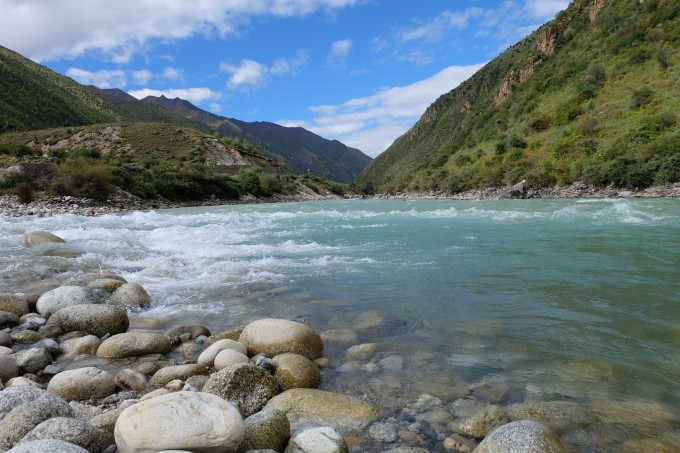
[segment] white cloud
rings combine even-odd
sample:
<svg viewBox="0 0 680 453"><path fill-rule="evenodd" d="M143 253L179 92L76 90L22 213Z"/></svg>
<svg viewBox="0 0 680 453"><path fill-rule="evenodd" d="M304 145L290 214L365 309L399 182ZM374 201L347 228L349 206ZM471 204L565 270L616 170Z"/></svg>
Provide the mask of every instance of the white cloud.
<svg viewBox="0 0 680 453"><path fill-rule="evenodd" d="M311 122L288 120L279 121L280 124L288 126L302 126L322 136L339 140L348 145L360 149L369 155L375 156L390 146L393 141L409 129L424 112L429 105L441 95L453 89L481 68L483 64L467 66L451 66L429 78L404 87L385 88L368 97L356 98L338 105L324 105L309 107L316 116Z"/></svg>
<svg viewBox="0 0 680 453"><path fill-rule="evenodd" d="M238 33L240 25L255 17L287 17L302 16L321 11L330 11L358 4L360 0L146 0L118 0L114 2L99 0L61 0L57 1L41 0L0 0L0 41L2 45L38 61L79 56L90 51L102 52L116 63L126 63L147 45L155 40L180 40L196 35L213 35L224 36Z"/></svg>
<svg viewBox="0 0 680 453"><path fill-rule="evenodd" d="M461 12L444 11L429 21L421 24L414 28L404 29L398 33L398 38L403 41L411 41L420 40L433 42L442 40L450 30L461 30L466 29L471 18L478 18L483 14L483 10L476 7L472 7Z"/></svg>
<svg viewBox="0 0 680 453"><path fill-rule="evenodd" d="M298 50L296 56L290 59L280 58L275 61L270 67L254 60L246 59L242 60L239 65L233 65L224 62L220 64L220 70L231 75L227 81L227 87L232 90L247 91L258 89L266 85L272 77L294 76L298 74L302 67L307 64L309 56L306 50Z"/></svg>
<svg viewBox="0 0 680 453"><path fill-rule="evenodd" d="M241 61L240 66L235 66L224 63L220 64L220 70L227 73L231 74L227 82L228 88L234 90L246 90L258 88L264 85L266 79L267 67L256 61L247 59Z"/></svg>
<svg viewBox="0 0 680 453"><path fill-rule="evenodd" d="M539 20L552 20L558 12L565 9L569 5L569 0L527 0L524 6L524 10L534 19Z"/></svg>
<svg viewBox="0 0 680 453"><path fill-rule="evenodd" d="M344 67L347 57L351 54L353 45L353 41L350 39L342 39L344 40L339 40L332 43L330 51L327 57L327 65L328 67L337 69L338 68Z"/></svg>
<svg viewBox="0 0 680 453"><path fill-rule="evenodd" d="M203 88L170 89L168 90L158 90L146 88L138 90L132 90L127 93L138 99L142 99L148 96L154 96L158 97L162 95L168 98L180 98L195 104L199 104L208 101L213 101L218 100L222 97L221 93L203 87Z"/></svg>
<svg viewBox="0 0 680 453"><path fill-rule="evenodd" d="M133 71L131 75L135 83L139 85L146 85L153 77L153 73L152 75L151 71L144 69L146 70L143 70Z"/></svg>
<svg viewBox="0 0 680 453"><path fill-rule="evenodd" d="M72 78L79 83L85 85L94 85L102 89L115 88L123 88L127 83L127 77L125 72L121 70L102 70L94 72L72 67L67 70L66 75Z"/></svg>
<svg viewBox="0 0 680 453"><path fill-rule="evenodd" d="M166 67L162 75L162 77L168 80L175 81L179 81L183 80L184 76L184 74L182 70L176 68L170 67Z"/></svg>

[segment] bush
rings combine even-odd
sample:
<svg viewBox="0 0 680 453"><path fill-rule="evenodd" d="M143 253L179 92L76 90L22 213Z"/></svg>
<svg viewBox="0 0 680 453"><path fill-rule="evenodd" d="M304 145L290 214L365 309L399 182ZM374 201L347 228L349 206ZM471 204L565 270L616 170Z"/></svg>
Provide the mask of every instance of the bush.
<svg viewBox="0 0 680 453"><path fill-rule="evenodd" d="M656 56L656 58L662 69L666 69L670 66L672 57L673 56L673 52L672 48L667 47L660 49Z"/></svg>
<svg viewBox="0 0 680 453"><path fill-rule="evenodd" d="M113 185L111 176L112 170L108 165L102 164L94 164L81 160L75 160L61 166L49 190L61 195L68 195L86 198L99 199L107 199L117 188Z"/></svg>
<svg viewBox="0 0 680 453"><path fill-rule="evenodd" d="M648 104L652 101L653 95L653 91L648 87L644 87L634 91L631 96L630 107L632 109L636 109Z"/></svg>
<svg viewBox="0 0 680 453"><path fill-rule="evenodd" d="M26 145L20 144L10 143L0 145L0 154L4 154L13 156L17 157L21 157L30 156L35 154L34 150L30 147Z"/></svg>
<svg viewBox="0 0 680 453"><path fill-rule="evenodd" d="M22 203L27 204L33 201L34 195L34 191L32 186L26 182L22 182L17 185L15 189L15 193L18 197L19 201Z"/></svg>
<svg viewBox="0 0 680 453"><path fill-rule="evenodd" d="M262 185L260 177L260 170L252 168L250 169L245 169L240 171L237 178L241 191L245 193L249 193L253 195L258 195L262 193Z"/></svg>

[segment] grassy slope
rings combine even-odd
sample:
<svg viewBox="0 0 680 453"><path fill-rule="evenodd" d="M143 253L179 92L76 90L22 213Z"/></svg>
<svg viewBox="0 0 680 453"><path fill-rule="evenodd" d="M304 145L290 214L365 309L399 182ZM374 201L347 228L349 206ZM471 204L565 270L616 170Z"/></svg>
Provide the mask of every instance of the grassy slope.
<svg viewBox="0 0 680 453"><path fill-rule="evenodd" d="M554 54L546 55L537 49L538 32L509 49L456 89L440 97L426 112L416 125L373 162L357 180L358 188L383 191L432 189L458 191L477 187L506 185L525 179L534 186L565 184L578 180L593 184L635 187L680 180L680 131L677 114L680 110L680 7L675 0L649 0L641 4L636 0L610 0L591 24L588 13L592 0L578 0L548 25L558 32ZM494 101L503 81L513 70L516 75L531 62L541 59L532 76L522 83L516 83L509 98L497 106Z"/></svg>

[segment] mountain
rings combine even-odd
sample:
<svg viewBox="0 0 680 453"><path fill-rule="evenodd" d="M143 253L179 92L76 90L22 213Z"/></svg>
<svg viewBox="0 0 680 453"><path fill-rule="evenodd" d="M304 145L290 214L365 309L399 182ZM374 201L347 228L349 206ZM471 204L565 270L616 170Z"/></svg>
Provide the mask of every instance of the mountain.
<svg viewBox="0 0 680 453"><path fill-rule="evenodd" d="M493 60L460 86L443 95L430 106L415 125L372 162L356 181L357 188L367 191L402 191L437 190L456 192L474 188L510 185L522 180L534 187L565 185L578 181L596 186L639 187L680 181L680 51L680 4L675 0L576 0L550 22Z"/></svg>
<svg viewBox="0 0 680 453"><path fill-rule="evenodd" d="M349 147L336 140L330 141L300 127L291 128L268 122L246 122L209 113L180 98L170 99L163 96L159 97L150 96L143 99L142 102L159 105L192 120L215 128L224 136L248 140L259 149L267 151L278 160L284 163L292 171L298 173L311 173L335 181L347 183L352 182L369 163L373 160L357 149Z"/></svg>

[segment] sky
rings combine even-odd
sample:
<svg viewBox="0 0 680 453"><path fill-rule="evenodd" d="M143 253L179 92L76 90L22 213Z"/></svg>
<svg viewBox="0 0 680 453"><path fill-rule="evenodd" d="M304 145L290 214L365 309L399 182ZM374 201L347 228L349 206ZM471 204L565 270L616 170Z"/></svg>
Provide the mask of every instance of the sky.
<svg viewBox="0 0 680 453"><path fill-rule="evenodd" d="M183 98L210 112L245 121L271 121L286 126L302 126L328 139L335 139L375 157L412 126L435 99L459 85L487 62L549 20L569 4L567 0L143 0L0 0L0 44L83 84L91 84L103 88L119 88L140 99L148 95Z"/></svg>

